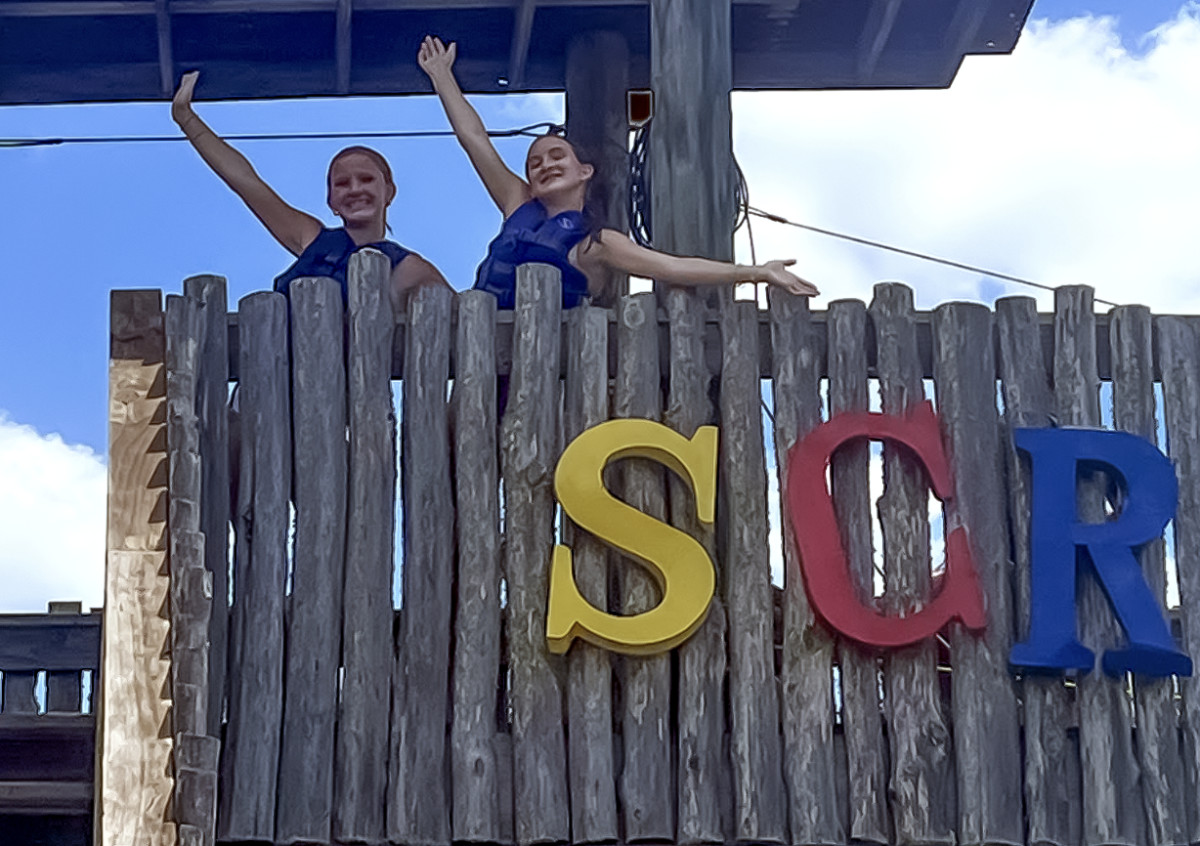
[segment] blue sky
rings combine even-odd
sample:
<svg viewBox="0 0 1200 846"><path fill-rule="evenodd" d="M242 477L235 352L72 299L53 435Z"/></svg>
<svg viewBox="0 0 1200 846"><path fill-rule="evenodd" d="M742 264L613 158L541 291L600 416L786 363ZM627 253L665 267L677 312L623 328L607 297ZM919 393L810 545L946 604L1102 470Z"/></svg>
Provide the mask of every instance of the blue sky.
<svg viewBox="0 0 1200 846"><path fill-rule="evenodd" d="M1190 58L1200 10L1177 0L1036 1L1030 25L1014 56L969 58L949 92L807 92L734 95L735 143L755 204L788 217L1056 284L1088 282L1117 302L1138 296L1159 310L1200 310L1200 263L1178 247L1200 217L1195 180L1197 65ZM103 475L106 429L108 291L114 288L157 288L176 293L186 276L209 271L228 276L231 300L265 287L291 260L185 143L0 148L0 222L4 308L0 314L0 575L42 570L62 575L0 602L0 608L37 608L68 591L80 557L94 558L83 594L97 605L95 568L102 561ZM500 219L452 138L370 141L391 160L400 190L390 216L397 240L425 255L459 288L466 287ZM867 296L874 281L900 278L915 286L919 308L952 298L992 299L1016 288L759 222L753 230L760 260L795 256L826 297ZM199 104L198 110L220 134L445 129L443 113L432 97ZM166 104L0 107L0 138L175 134ZM286 200L331 222L324 200L324 171L333 152L352 141L243 142L239 147ZM559 96L480 97L476 102L490 128L514 127L562 116ZM46 551L42 524L78 526L78 546ZM527 142L503 141L502 153L519 168Z"/></svg>

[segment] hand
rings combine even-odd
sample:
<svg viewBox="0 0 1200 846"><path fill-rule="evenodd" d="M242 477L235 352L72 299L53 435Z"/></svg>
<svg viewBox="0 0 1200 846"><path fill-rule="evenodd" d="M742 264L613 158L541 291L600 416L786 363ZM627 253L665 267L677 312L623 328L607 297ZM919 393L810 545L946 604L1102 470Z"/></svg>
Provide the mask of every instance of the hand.
<svg viewBox="0 0 1200 846"><path fill-rule="evenodd" d="M800 296L814 296L819 294L818 288L785 269L796 263L794 259L771 261L761 266L764 273L764 281L782 288L790 293Z"/></svg>
<svg viewBox="0 0 1200 846"><path fill-rule="evenodd" d="M448 48L438 37L426 36L421 45L418 55L418 63L422 70L430 77L431 81L436 81L436 77L452 73L452 69L456 56L456 43L451 43Z"/></svg>
<svg viewBox="0 0 1200 846"><path fill-rule="evenodd" d="M196 83L199 75L199 71L192 71L183 75L178 88L172 100L171 111L172 118L182 127L189 117L194 114L191 104Z"/></svg>

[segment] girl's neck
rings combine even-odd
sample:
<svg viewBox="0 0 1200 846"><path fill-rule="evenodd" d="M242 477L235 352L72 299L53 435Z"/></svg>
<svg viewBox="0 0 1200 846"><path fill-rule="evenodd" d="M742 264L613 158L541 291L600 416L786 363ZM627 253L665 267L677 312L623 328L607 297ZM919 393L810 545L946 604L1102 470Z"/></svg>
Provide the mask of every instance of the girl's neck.
<svg viewBox="0 0 1200 846"><path fill-rule="evenodd" d="M555 194L545 195L538 198L544 207L548 216L552 217L567 211L573 211L582 212L585 204L586 186L581 186L578 190L574 190L562 195Z"/></svg>
<svg viewBox="0 0 1200 846"><path fill-rule="evenodd" d="M356 246L384 241L386 234L386 227L382 221L353 225L348 223L344 224L345 231L349 234Z"/></svg>

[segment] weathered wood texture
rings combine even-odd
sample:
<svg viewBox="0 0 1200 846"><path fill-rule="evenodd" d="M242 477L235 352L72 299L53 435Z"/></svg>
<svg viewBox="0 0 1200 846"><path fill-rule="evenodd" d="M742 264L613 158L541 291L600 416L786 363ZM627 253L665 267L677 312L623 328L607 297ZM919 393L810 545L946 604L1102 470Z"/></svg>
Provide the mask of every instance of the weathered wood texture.
<svg viewBox="0 0 1200 846"><path fill-rule="evenodd" d="M671 660L668 652L652 656L622 656L619 662L621 738L623 751L619 790L625 842L673 840L674 820L671 720ZM615 383L613 417L660 420L662 407L656 305L654 293L621 296L616 307L618 366ZM620 468L619 495L625 502L657 519L666 521L665 479L662 464L645 459L627 459ZM646 612L659 602L659 590L650 574L640 565L615 554L616 612L627 615Z"/></svg>
<svg viewBox="0 0 1200 846"><path fill-rule="evenodd" d="M610 652L582 641L576 643L568 656L567 695L567 719L570 730L568 752L572 842L577 843L610 843L618 840L618 827L613 728L612 663ZM564 435L568 442L587 429L609 419L607 357L608 319L605 310L587 307L570 310L567 320L567 367L564 397ZM608 610L608 550L599 540L565 520L564 541L572 546L574 578L583 597L598 608Z"/></svg>
<svg viewBox="0 0 1200 846"><path fill-rule="evenodd" d="M786 495L789 450L821 422L820 378L824 368L811 322L808 301L773 289L770 294L775 449L782 506L781 521L784 563L784 588L782 614L781 713L784 742L783 768L788 792L788 817L792 844L816 845L846 843L845 823L837 788L833 671L835 641L814 614L805 591L792 523L787 512Z"/></svg>
<svg viewBox="0 0 1200 846"><path fill-rule="evenodd" d="M1023 839L1019 745L1019 723L1015 685L1007 667L1012 638L1011 581L996 394L992 315L985 306L951 302L934 311L934 366L936 395L944 441L953 461L954 503L945 512L946 535L959 526L967 527L987 611L987 628L981 636L966 632L959 623L951 625L951 645L954 748L957 774L958 842L962 846L978 844L1020 844Z"/></svg>
<svg viewBox="0 0 1200 846"><path fill-rule="evenodd" d="M1138 766L1132 743L1131 709L1124 678L1111 678L1098 669L1079 678L1077 689L1083 787L1083 845L1144 844L1144 816L1138 786ZM1060 425L1099 426L1101 422L1092 290L1086 287L1076 286L1056 289L1054 380L1057 417ZM1087 568L1079 583L1078 619L1081 643L1095 651L1097 663L1106 648L1119 644L1121 635L1101 586ZM1077 500L1078 516L1082 522L1103 522L1105 518L1104 499L1107 479L1098 471L1080 482Z"/></svg>
<svg viewBox="0 0 1200 846"><path fill-rule="evenodd" d="M393 691L392 747L388 834L393 843L450 844L451 823L446 789L449 773L444 730L449 720L447 691L451 661L451 625L453 609L454 521L446 387L449 374L452 293L444 287L424 287L409 297L403 404L404 565L402 587L401 637Z"/></svg>
<svg viewBox="0 0 1200 846"><path fill-rule="evenodd" d="M239 314L241 447L236 524L237 529L231 635L229 725L222 754L222 783L218 836L233 840L273 840L283 705L284 603L288 563L289 500L291 488L290 376L288 370L288 303L281 293L254 293L240 300Z"/></svg>
<svg viewBox="0 0 1200 846"><path fill-rule="evenodd" d="M887 769L879 696L879 663L876 654L844 638L838 643L844 732L848 761L849 787L849 834L852 839L875 843L888 843L890 824L886 797ZM842 445L831 461L831 485L843 543L861 603L874 606L874 570L869 479L870 445L860 441ZM829 416L848 411L865 411L869 409L866 349L863 341L867 333L866 310L861 302L845 300L830 303L828 323Z"/></svg>
<svg viewBox="0 0 1200 846"><path fill-rule="evenodd" d="M518 269L513 350L513 371L501 431L501 452L505 499L508 658L512 728L515 839L518 844L568 842L570 835L566 749L561 688L556 665L562 660L549 656L545 643L545 599L548 594L548 567L554 539L553 474L560 448L558 438L561 401L558 376L560 359L561 291L558 273L547 265L527 264Z"/></svg>
<svg viewBox="0 0 1200 846"><path fill-rule="evenodd" d="M287 632L284 719L281 743L279 797L276 816L276 843L328 842L332 833L333 769L341 644L342 598L346 536L347 449L346 369L343 353L343 308L341 288L333 279L295 279L290 286L293 435L293 492L295 535Z"/></svg>
<svg viewBox="0 0 1200 846"><path fill-rule="evenodd" d="M495 352L496 299L485 292L468 291L458 295L457 362L453 395L457 557L457 608L454 633L453 705L454 718L451 730L452 826L454 841L494 843L505 839L501 829L500 781L508 781L508 774L501 771L496 746L501 607L500 603L501 555Z"/></svg>
<svg viewBox="0 0 1200 846"><path fill-rule="evenodd" d="M343 676L335 754L333 830L335 842L374 843L384 840L392 665L394 661L392 592L396 483L395 421L390 386L390 356L394 323L389 294L390 263L384 254L367 248L352 255L348 275L348 458L347 533L342 624L342 656Z"/></svg>
<svg viewBox="0 0 1200 846"><path fill-rule="evenodd" d="M1054 420L1053 391L1042 354L1036 300L1026 297L1008 297L997 302L996 309L1006 428L1006 462L1016 605L1016 636L1021 641L1029 635L1031 595L1031 565L1030 530L1031 499L1029 458L1016 450L1012 438L1013 429L1046 427ZM1079 843L1081 827L1078 743L1068 731L1072 718L1073 699L1062 678L1031 673L1023 679L1021 687L1024 716L1025 748L1024 784L1029 842L1059 846Z"/></svg>
<svg viewBox="0 0 1200 846"><path fill-rule="evenodd" d="M891 751L889 793L897 843L954 844L956 817L951 733L948 720L942 710L936 641L928 641L888 653L884 659L885 710ZM885 442L882 453L883 493L878 505L883 544L884 584L881 606L888 615L907 615L918 611L930 597L932 588L928 505L929 493L922 465L907 449ZM875 334L881 408L884 413L903 417L925 400L913 320L912 290L905 286L891 283L876 285L869 311Z"/></svg>
<svg viewBox="0 0 1200 846"><path fill-rule="evenodd" d="M95 820L96 842L102 846L126 846L131 843L165 846L175 843L175 826L167 820L167 806L174 786L171 771L172 740L169 722L171 669L168 614L170 582L166 567L167 471L163 316L159 291L113 291L111 299L109 382L109 476L105 606L99 693L96 697L98 715Z"/></svg>

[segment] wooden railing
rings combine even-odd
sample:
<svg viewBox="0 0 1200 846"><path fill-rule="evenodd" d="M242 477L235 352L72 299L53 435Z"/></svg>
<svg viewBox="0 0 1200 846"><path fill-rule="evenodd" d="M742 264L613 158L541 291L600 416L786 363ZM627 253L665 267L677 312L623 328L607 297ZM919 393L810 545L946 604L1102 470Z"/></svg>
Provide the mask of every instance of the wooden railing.
<svg viewBox="0 0 1200 846"><path fill-rule="evenodd" d="M1164 427L1181 484L1173 562L1153 543L1141 559L1161 602L1169 565L1178 566L1183 649L1200 657L1200 329L1195 318L1156 317L1136 306L1095 316L1089 288L1060 288L1053 315L1039 315L1028 297L914 312L909 288L881 284L871 304L840 300L813 314L805 301L772 292L770 310L729 300L710 310L688 292L625 297L612 312L584 307L563 314L554 270L523 267L515 313L498 316L488 294L420 290L397 325L387 309L385 261L368 254L352 265L348 317L332 281L294 282L290 307L279 294L252 294L227 318L220 279L193 279L166 307L167 413L156 418L169 432L170 581L177 777L172 784L182 839L290 843L741 843L1179 844L1200 842L1200 700L1191 680L1019 677L1008 668L1009 647L1029 626L1028 468L1008 436L1012 426L1101 425L1100 376L1112 380L1114 426L1154 438L1156 386L1161 384ZM832 412L869 408L874 389L885 412L901 413L923 398L930 378L958 493L945 525L967 525L986 595L988 628L979 636L952 625L942 640L880 654L833 635L809 609L786 520L782 594L770 585L768 471L784 473L788 448ZM545 648L546 575L557 528L552 476L562 443L609 416L655 418L689 436L703 423L720 425L720 495L715 529L697 525L688 489L658 465L626 460L609 483L627 501L696 535L714 556L720 584L704 626L673 653L652 658L616 657L582 642L560 657ZM852 569L867 595L881 568L881 608L918 604L930 589L929 497L922 472L903 451L883 450L882 555L873 554L869 446L843 447L832 468L834 494ZM653 605L656 591L642 570L565 524L581 589L594 603L628 614ZM1084 580L1081 630L1093 649L1121 639L1098 585ZM226 400L230 373L237 374L240 445L232 510ZM769 379L774 421L765 443L760 407L763 378ZM232 590L226 580L230 513L234 531ZM402 379L398 428L391 379ZM398 556L401 611L391 604ZM394 527L398 489L404 524Z"/></svg>
<svg viewBox="0 0 1200 846"><path fill-rule="evenodd" d="M100 663L100 613L82 614L78 603L50 603L50 614L0 614L0 670L3 674L3 701L0 707L0 843L49 842L82 846L90 842L93 784L95 718L89 706Z"/></svg>

